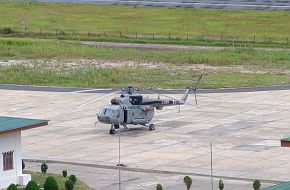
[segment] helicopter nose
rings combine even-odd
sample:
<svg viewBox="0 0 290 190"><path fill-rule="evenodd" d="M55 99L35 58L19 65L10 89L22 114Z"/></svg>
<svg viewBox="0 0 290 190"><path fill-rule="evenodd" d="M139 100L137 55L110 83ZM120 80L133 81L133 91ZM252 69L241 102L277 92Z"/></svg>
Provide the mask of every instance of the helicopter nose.
<svg viewBox="0 0 290 190"><path fill-rule="evenodd" d="M98 115L97 117L100 122L103 123L110 123L110 118L107 116Z"/></svg>

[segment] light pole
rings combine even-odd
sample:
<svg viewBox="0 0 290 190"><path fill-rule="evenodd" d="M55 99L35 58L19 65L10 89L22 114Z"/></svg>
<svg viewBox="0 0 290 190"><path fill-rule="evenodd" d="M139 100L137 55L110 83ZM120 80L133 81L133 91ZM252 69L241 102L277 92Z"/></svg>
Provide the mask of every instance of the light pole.
<svg viewBox="0 0 290 190"><path fill-rule="evenodd" d="M211 161L211 190L213 190L213 162L212 149L212 142L210 142L210 147Z"/></svg>
<svg viewBox="0 0 290 190"><path fill-rule="evenodd" d="M121 154L120 156L121 152L121 148L120 143L121 145L120 140L120 120L121 112L123 108L124 107L120 106L119 111L119 116L118 120L119 126L118 132L119 140L119 163L118 165L119 169L118 167L119 171L118 169L119 173L119 190L121 190L121 162L120 164Z"/></svg>

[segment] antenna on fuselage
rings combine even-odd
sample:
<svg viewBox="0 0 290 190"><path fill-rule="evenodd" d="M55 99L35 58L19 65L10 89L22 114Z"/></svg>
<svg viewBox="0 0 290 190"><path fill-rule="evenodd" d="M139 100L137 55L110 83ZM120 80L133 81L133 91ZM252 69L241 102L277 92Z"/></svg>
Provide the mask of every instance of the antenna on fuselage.
<svg viewBox="0 0 290 190"><path fill-rule="evenodd" d="M132 85L128 85L128 91L127 89L128 94L131 94L129 95L133 94L133 86Z"/></svg>

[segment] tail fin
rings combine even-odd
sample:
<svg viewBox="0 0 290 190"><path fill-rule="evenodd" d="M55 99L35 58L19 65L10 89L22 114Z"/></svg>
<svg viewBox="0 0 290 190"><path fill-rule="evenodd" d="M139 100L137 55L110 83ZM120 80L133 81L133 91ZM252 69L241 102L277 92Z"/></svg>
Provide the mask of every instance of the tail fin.
<svg viewBox="0 0 290 190"><path fill-rule="evenodd" d="M198 89L200 81L201 81L203 75L201 74L196 83L194 88L192 89L190 89L190 88L185 91L185 93L181 99L182 103L186 103L189 93L193 90L195 94L195 100L197 105L196 90Z"/></svg>
<svg viewBox="0 0 290 190"><path fill-rule="evenodd" d="M182 102L185 103L187 101L188 95L189 94L191 90L189 89L187 89L184 94L182 98L181 99Z"/></svg>

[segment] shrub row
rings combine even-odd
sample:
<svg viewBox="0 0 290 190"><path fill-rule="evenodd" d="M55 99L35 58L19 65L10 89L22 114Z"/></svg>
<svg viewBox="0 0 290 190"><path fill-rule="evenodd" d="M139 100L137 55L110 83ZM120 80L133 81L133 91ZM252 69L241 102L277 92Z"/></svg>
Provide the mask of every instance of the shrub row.
<svg viewBox="0 0 290 190"><path fill-rule="evenodd" d="M187 190L190 190L192 183L192 178L188 176L185 176L183 180L183 181L185 185ZM256 190L260 190L261 186L261 184L259 180L254 180L253 185L253 189ZM222 179L220 179L219 182L219 189L222 190L224 189L224 183ZM156 189L157 190L163 190L163 188L161 184L157 184Z"/></svg>
<svg viewBox="0 0 290 190"><path fill-rule="evenodd" d="M57 182L53 176L48 176L45 181L43 187L44 190L58 190L60 189ZM74 186L77 180L77 177L74 175L70 175L68 180L65 181L65 189L68 190L73 190L74 188ZM40 186L34 181L32 180L26 185L25 190L40 190ZM48 169L48 166L46 162L45 162L41 164L41 172L45 175ZM14 184L10 184L10 186L6 189L9 190L18 190L18 187ZM67 170L63 170L62 173L63 177L67 177Z"/></svg>

